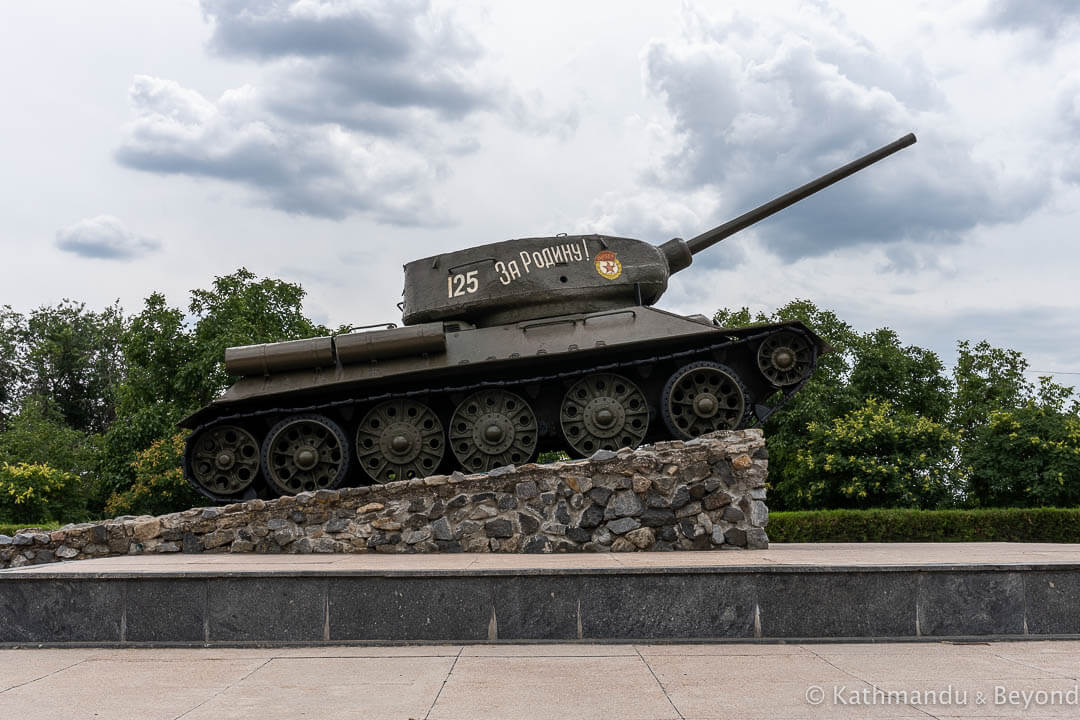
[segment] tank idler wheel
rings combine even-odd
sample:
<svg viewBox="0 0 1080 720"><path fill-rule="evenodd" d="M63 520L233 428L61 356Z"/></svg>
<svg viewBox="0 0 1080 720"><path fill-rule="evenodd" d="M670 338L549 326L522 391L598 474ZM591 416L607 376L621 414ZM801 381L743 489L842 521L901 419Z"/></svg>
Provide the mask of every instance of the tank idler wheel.
<svg viewBox="0 0 1080 720"><path fill-rule="evenodd" d="M769 382L778 387L790 386L802 381L811 373L814 361L814 349L810 341L803 334L792 331L782 331L765 338L760 344L757 355L758 367Z"/></svg>
<svg viewBox="0 0 1080 720"><path fill-rule="evenodd" d="M457 406L450 421L449 440L454 456L467 472L484 472L499 466L527 462L532 458L537 446L538 428L536 416L527 402L518 394L505 390L483 390L469 396Z"/></svg>
<svg viewBox="0 0 1080 720"><path fill-rule="evenodd" d="M238 426L228 424L213 426L200 431L189 444L188 470L200 487L215 495L234 495L248 488L258 475L260 459L258 442L248 431Z"/></svg>
<svg viewBox="0 0 1080 720"><path fill-rule="evenodd" d="M564 437L572 449L582 456L587 456L599 449L616 450L623 447L637 447L645 437L649 420L649 414L644 395L635 383L620 375L607 373L597 373L586 376L572 385L564 396L560 411L560 421Z"/></svg>
<svg viewBox="0 0 1080 720"><path fill-rule="evenodd" d="M748 414L747 391L735 371L728 367L714 362L702 361L688 364L676 371L667 382L662 393L663 420L673 436L680 439L690 439L713 431L739 428Z"/></svg>
<svg viewBox="0 0 1080 720"><path fill-rule="evenodd" d="M305 414L289 417L276 424L267 435L262 448L264 473L270 487L282 494L290 495L305 491L337 488L345 478L348 468L348 454L346 436L338 424L323 415Z"/></svg>
<svg viewBox="0 0 1080 720"><path fill-rule="evenodd" d="M356 438L357 453L361 466L367 475L377 483L425 477L434 473L442 461L445 450L443 427L433 410L419 402L401 399L383 402L368 411L358 427Z"/></svg>

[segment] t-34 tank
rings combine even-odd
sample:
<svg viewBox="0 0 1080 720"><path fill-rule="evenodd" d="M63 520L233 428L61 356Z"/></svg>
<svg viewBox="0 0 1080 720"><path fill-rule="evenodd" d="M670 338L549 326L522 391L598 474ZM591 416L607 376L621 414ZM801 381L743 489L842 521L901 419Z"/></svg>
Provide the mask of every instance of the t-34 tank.
<svg viewBox="0 0 1080 720"><path fill-rule="evenodd" d="M668 438L692 438L707 432L761 423L806 382L827 345L798 321L735 329L719 327L702 315L681 316L652 307L665 291L669 276L690 266L694 254L915 142L910 134L691 240L674 239L657 246L635 239L598 235L521 238L424 258L405 265L403 326L279 343L229 348L225 355L226 369L240 378L219 398L181 423L192 431L185 450L184 475L205 497L223 501L421 477L458 467L472 473L527 462L545 450L562 450L576 457Z"/></svg>

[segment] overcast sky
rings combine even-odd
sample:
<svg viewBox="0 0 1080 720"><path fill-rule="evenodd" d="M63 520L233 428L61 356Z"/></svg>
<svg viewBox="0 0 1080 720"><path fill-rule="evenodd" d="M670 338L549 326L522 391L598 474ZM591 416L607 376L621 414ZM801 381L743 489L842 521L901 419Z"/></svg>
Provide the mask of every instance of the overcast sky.
<svg viewBox="0 0 1080 720"><path fill-rule="evenodd" d="M696 234L912 130L918 144L702 254L675 279L660 306L688 314L744 305L767 312L794 297L809 298L865 330L885 326L953 361L956 339L983 340L1024 351L1034 368L1080 373L1077 273L1080 260L1080 3L1065 0L652 2L547 1L540 3L398 0L39 0L0 5L0 302L22 311L69 297L100 307L118 298L130 313L155 289L185 307L189 291L239 267L304 284L309 316L332 325L399 320L402 263L431 254L515 237L595 231L659 241Z"/></svg>

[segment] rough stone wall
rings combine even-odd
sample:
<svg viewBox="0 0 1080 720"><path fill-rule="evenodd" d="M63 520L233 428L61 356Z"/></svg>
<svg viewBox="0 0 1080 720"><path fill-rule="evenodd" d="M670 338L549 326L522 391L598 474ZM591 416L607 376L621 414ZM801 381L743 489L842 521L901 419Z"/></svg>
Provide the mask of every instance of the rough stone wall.
<svg viewBox="0 0 1080 720"><path fill-rule="evenodd" d="M55 531L22 531L13 538L0 534L0 568L112 555L187 552L327 553L332 552L588 552L746 548L759 549L768 547L766 494L767 454L760 429L716 433L690 441L663 442L633 450L601 451L584 460L499 468L485 474L438 476L366 487L319 491L267 501L257 499L221 507L200 508L158 517L123 517L101 522L70 525Z"/></svg>

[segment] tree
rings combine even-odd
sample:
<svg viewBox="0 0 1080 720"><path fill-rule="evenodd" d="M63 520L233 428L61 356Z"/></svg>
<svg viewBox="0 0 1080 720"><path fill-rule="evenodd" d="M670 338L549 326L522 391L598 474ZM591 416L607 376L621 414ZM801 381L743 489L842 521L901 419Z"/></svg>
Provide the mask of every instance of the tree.
<svg viewBox="0 0 1080 720"><path fill-rule="evenodd" d="M175 415L194 410L205 393L203 386L205 379L197 380L188 369L195 357L195 345L181 309L169 307L162 293L152 293L145 301L141 312L131 317L122 340L122 349L127 369L124 379L118 391L118 414L130 415L155 404L165 404L175 407Z"/></svg>
<svg viewBox="0 0 1080 720"><path fill-rule="evenodd" d="M86 310L84 304L65 300L54 307L43 306L31 312L27 318L25 337L25 362L26 394L36 396L48 414L56 411L65 424L82 432L102 432L115 416L115 389L124 371L120 347L125 323L120 305L108 306L101 314Z"/></svg>
<svg viewBox="0 0 1080 720"><path fill-rule="evenodd" d="M964 456L971 473L970 492L973 503L988 507L1074 507L1080 504L1080 418L1033 401L1019 409L991 411L988 424L977 432L977 442L970 443Z"/></svg>
<svg viewBox="0 0 1080 720"><path fill-rule="evenodd" d="M63 497L82 509L96 479L92 471L99 462L99 433L107 428L115 415L115 390L125 367L118 347L124 328L123 312L116 304L99 313L86 310L85 305L66 300L55 306L42 306L32 311L25 319L5 308L0 322L5 328L0 353L8 362L0 361L0 371L5 389L0 404L7 416L0 438L0 458L13 466L29 465L48 468L36 477L44 483L57 472L68 478L63 484ZM55 516L70 514L70 509L59 508Z"/></svg>
<svg viewBox="0 0 1080 720"><path fill-rule="evenodd" d="M862 406L835 420L809 423L786 476L776 487L792 507L805 509L897 507L934 508L955 502L957 491L952 463L952 449L955 437L944 425L892 406L890 402L868 398Z"/></svg>
<svg viewBox="0 0 1080 720"><path fill-rule="evenodd" d="M63 420L55 411L51 412L36 398L32 396L25 399L19 412L11 418L5 431L0 434L0 460L12 463L25 463L46 465L64 472L80 474L93 464L96 451L93 438L86 433L66 425Z"/></svg>
<svg viewBox="0 0 1080 720"><path fill-rule="evenodd" d="M977 429L986 426L993 411L1020 408L1031 398L1033 389L1024 374L1028 365L1022 354L1014 350L992 347L985 339L972 347L967 340L958 342L958 357L953 373L955 392L950 424L966 438L973 438Z"/></svg>
<svg viewBox="0 0 1080 720"><path fill-rule="evenodd" d="M968 504L981 507L1063 505L1069 506L1080 504L1080 428L1073 388L1055 383L1048 377L1040 378L1037 388L1025 376L1028 363L1021 353L1010 349L996 348L983 340L973 347L965 340L958 343L959 356L954 372L956 391L951 423L959 436L958 449L965 477Z"/></svg>
<svg viewBox="0 0 1080 720"><path fill-rule="evenodd" d="M197 405L206 404L227 387L229 380L221 363L226 347L305 338L329 334L329 330L310 321L302 312L302 301L306 293L300 285L270 278L259 279L244 267L229 275L216 277L210 289L192 291L189 309L196 318L193 337L194 349L192 358L182 371L184 387L198 388Z"/></svg>
<svg viewBox="0 0 1080 720"><path fill-rule="evenodd" d="M4 428L8 418L17 412L24 372L24 343L26 330L24 318L9 306L0 306L0 432Z"/></svg>
<svg viewBox="0 0 1080 720"><path fill-rule="evenodd" d="M917 346L902 346L897 334L889 328L881 328L859 337L853 348L853 365L849 381L849 389L852 396L861 401L871 398L888 401L894 408L939 422L947 420L951 402L952 388L944 373L944 367L936 353Z"/></svg>

